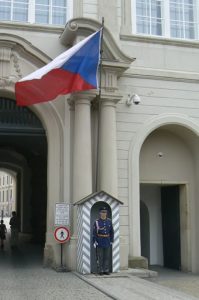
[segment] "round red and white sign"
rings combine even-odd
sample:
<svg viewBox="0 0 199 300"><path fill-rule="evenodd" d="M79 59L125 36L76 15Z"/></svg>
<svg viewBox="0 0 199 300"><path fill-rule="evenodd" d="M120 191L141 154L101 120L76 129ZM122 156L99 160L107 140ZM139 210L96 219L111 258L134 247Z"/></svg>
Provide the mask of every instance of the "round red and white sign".
<svg viewBox="0 0 199 300"><path fill-rule="evenodd" d="M63 226L59 226L61 227L57 227L54 232L54 236L57 242L58 241L60 243L64 243L68 241L70 238L70 234L69 229Z"/></svg>

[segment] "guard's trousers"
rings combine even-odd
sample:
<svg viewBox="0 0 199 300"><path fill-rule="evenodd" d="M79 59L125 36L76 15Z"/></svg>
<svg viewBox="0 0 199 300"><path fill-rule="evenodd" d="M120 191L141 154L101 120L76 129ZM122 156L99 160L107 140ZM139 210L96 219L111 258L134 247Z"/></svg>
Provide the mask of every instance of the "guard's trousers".
<svg viewBox="0 0 199 300"><path fill-rule="evenodd" d="M110 252L111 247L103 248L99 247L97 248L99 263L99 270L100 274L102 272L110 272L110 254L111 250Z"/></svg>

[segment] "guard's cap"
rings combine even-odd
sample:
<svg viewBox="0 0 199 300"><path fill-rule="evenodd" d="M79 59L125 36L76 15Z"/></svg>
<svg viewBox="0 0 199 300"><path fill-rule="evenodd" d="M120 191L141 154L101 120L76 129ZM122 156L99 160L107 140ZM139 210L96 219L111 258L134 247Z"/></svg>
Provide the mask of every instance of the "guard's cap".
<svg viewBox="0 0 199 300"><path fill-rule="evenodd" d="M101 207L99 210L99 212L107 212L107 207L103 206L105 207Z"/></svg>

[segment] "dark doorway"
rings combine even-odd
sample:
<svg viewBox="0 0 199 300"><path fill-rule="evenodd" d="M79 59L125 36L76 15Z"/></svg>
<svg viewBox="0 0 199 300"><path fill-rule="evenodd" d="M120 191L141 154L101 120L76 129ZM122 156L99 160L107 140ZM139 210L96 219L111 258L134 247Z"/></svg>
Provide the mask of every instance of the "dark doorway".
<svg viewBox="0 0 199 300"><path fill-rule="evenodd" d="M150 226L149 217L149 213L148 209L146 205L143 201L140 201L140 222L141 240L141 255L146 258L148 259L148 263L150 264Z"/></svg>
<svg viewBox="0 0 199 300"><path fill-rule="evenodd" d="M40 120L28 107L17 107L15 101L9 99L0 97L0 167L12 170L17 174L16 178L17 184L17 203L16 207L18 216L20 221L20 229L21 237L25 239L43 246L45 242L46 222L47 190L47 144L46 133Z"/></svg>
<svg viewBox="0 0 199 300"><path fill-rule="evenodd" d="M163 245L164 267L179 270L181 269L181 258L180 235L180 218L179 195L179 186L166 186L161 188L161 201L162 223Z"/></svg>

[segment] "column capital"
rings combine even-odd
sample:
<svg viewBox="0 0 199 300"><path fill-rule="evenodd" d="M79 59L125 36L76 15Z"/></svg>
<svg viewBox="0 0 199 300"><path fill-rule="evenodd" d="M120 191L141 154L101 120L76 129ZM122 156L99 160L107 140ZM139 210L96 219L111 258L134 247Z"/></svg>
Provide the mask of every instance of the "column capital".
<svg viewBox="0 0 199 300"><path fill-rule="evenodd" d="M75 110L74 99L71 98L73 97L71 97L67 99L68 105L70 106L70 110L73 111Z"/></svg>
<svg viewBox="0 0 199 300"><path fill-rule="evenodd" d="M106 106L111 106L116 107L116 105L122 98L122 96L118 94L113 94L103 93L102 91L101 97L96 97L96 100L99 104L99 101L101 105Z"/></svg>
<svg viewBox="0 0 199 300"><path fill-rule="evenodd" d="M77 102L78 101L82 101L86 100L90 102L96 97L96 92L97 94L96 90L91 90L93 91L85 91L71 94L71 98L70 96L71 101Z"/></svg>
<svg viewBox="0 0 199 300"><path fill-rule="evenodd" d="M80 92L71 94L67 101L68 101L69 107L70 105L70 110L75 110L75 106L78 105L84 104L85 105L91 105L92 100L96 97L96 91L91 91L93 92L87 91L83 92Z"/></svg>

